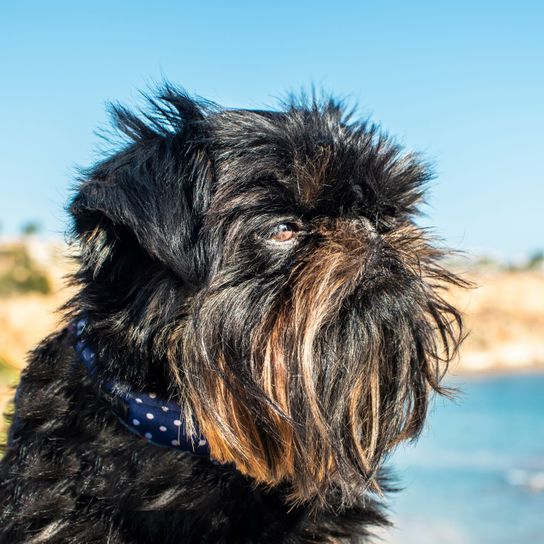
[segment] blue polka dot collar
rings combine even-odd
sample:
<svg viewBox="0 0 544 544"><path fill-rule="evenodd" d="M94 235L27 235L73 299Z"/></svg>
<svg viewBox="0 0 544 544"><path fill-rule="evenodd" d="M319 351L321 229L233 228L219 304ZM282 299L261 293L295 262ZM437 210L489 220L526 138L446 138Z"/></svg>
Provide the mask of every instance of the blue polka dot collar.
<svg viewBox="0 0 544 544"><path fill-rule="evenodd" d="M209 447L206 440L197 430L197 435L187 436L182 410L179 405L172 402L159 399L154 392L137 392L127 391L113 383L100 381L97 385L99 397L107 402L121 423L130 431L150 443L198 455L209 456ZM91 378L96 381L97 371L95 364L96 355L92 348L86 343L82 336L87 323L87 319L83 318L72 322L69 328L75 338L74 349Z"/></svg>

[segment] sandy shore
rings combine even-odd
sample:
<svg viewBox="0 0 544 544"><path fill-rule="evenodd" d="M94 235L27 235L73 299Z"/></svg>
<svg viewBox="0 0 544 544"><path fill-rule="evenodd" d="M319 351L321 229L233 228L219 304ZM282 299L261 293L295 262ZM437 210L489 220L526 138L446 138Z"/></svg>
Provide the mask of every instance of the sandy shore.
<svg viewBox="0 0 544 544"><path fill-rule="evenodd" d="M450 294L451 299L464 313L468 335L461 349L459 364L453 364L452 369L457 372L490 372L535 370L544 367L544 273L540 271L517 271L515 272L474 272L466 275L475 285L474 289L462 292L457 290Z"/></svg>
<svg viewBox="0 0 544 544"><path fill-rule="evenodd" d="M493 374L528 372L544 372L544 272L519 271L515 272L471 272L463 275L477 286L469 291L454 290L447 296L464 313L466 326L470 334L462 346L459 359L450 365L449 376L465 378ZM54 290L50 295L29 294L0 298L0 439L2 434L2 414L13 394L12 384L16 381L17 374L24 367L29 351L47 335L58 327L61 317L57 310L71 296L71 290L65 287L64 277L70 272L72 266L63 247L56 244L49 247L38 246L36 253L41 264L47 272Z"/></svg>
<svg viewBox="0 0 544 544"><path fill-rule="evenodd" d="M544 368L544 271L491 272L468 271L462 275L474 283L475 287L467 291L453 290L447 297L464 313L466 326L469 334L462 347L459 361L452 363L451 370L454 374L501 372L510 371L514 372ZM70 295L70 290L65 287L64 277L73 266L67 257L65 248L57 243L46 247L35 243L31 253L36 254L51 280L54 292L49 295L28 294L0 299L0 358L18 369L24 366L27 352L59 324L59 315L56 311Z"/></svg>

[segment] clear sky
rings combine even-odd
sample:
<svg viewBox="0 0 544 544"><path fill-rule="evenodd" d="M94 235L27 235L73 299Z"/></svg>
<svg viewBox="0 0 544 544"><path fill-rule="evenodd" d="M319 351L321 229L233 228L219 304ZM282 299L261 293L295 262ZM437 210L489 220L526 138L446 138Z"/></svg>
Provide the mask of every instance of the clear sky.
<svg viewBox="0 0 544 544"><path fill-rule="evenodd" d="M47 234L60 236L68 223L63 209L76 165L85 166L95 159L99 140L93 132L106 124L105 103L114 99L131 105L138 102L138 91L164 78L227 106L257 107L272 106L287 91L314 84L359 103L360 108L408 147L422 152L435 163L438 176L432 187L425 223L433 224L450 246L514 259L544 246L544 1L345 1L169 1L1 1L0 6L0 221L3 234L14 234L26 220L39 220Z"/></svg>

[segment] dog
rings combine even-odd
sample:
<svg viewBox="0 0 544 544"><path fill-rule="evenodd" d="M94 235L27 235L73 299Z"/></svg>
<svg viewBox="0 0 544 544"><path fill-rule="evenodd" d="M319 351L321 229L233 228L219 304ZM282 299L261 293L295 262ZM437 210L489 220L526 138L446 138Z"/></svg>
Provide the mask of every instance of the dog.
<svg viewBox="0 0 544 544"><path fill-rule="evenodd" d="M5 543L273 543L368 542L375 530L388 524L383 497L393 487L383 463L398 443L416 438L424 425L430 394L447 392L441 380L463 337L461 313L443 298L445 288L466 283L442 265L448 253L416 221L432 168L417 154L406 152L373 123L355 119L343 102L329 97L292 96L276 110L224 109L166 83L140 112L112 105L114 125L124 139L114 152L81 174L69 206L78 267L71 280L78 291L63 309L63 324L31 353L15 397L15 409L0 470L0 542Z"/></svg>

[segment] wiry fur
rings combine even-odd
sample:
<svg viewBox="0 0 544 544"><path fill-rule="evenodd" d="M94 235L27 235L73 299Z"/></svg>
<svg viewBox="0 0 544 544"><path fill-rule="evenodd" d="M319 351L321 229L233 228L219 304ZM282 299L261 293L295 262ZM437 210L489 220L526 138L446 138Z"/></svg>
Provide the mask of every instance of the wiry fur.
<svg viewBox="0 0 544 544"><path fill-rule="evenodd" d="M370 124L351 120L339 101L291 99L283 111L225 110L167 86L148 112L139 117L122 108L114 108L115 125L128 139L126 146L85 173L70 206L81 265L73 280L80 289L66 307L67 319L84 313L90 318L85 337L97 350L101 377L152 391L180 403L189 429L197 421L220 465L139 442L121 427L77 364L65 330L52 335L33 353L20 385L10 443L0 469L1 542L305 542L360 541L375 526L386 523L375 494L384 488L381 468L385 457L398 442L417 437L425 419L429 392L443 392L440 381L461 337L461 316L440 296L444 287L464 282L440 266L443 253L414 222L430 170L416 155L406 154ZM272 240L270 233L280 223L291 225L297 236L285 243Z"/></svg>

